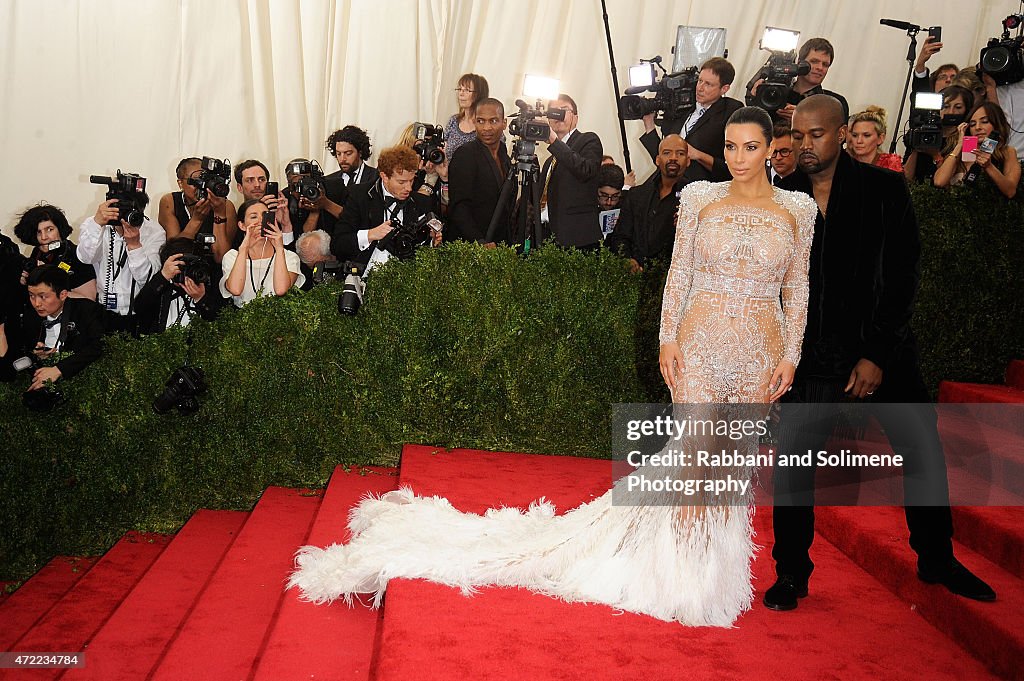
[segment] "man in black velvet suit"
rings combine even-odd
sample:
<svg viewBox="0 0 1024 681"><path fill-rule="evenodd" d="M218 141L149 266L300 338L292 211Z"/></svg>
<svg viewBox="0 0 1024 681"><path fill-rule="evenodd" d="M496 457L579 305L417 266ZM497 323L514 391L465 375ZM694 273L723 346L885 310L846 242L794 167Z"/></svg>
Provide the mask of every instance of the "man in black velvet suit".
<svg viewBox="0 0 1024 681"><path fill-rule="evenodd" d="M825 94L808 97L797 106L793 119L792 139L800 170L782 180L781 187L804 192L816 199L819 209L810 258L810 292L802 356L791 391L787 394L779 434L781 456L823 450L834 425L834 403L850 399L864 402L883 428L895 453L905 455L904 476L905 507L911 546L918 555L918 576L925 582L940 583L959 595L979 600L994 600L995 593L954 558L945 459L936 428L936 415L918 368L915 343L909 327L918 282L920 249L918 227L904 177L854 160L841 150L847 131L841 102ZM792 610L807 592L808 579L814 567L809 555L814 529L814 467L775 467L774 552L778 580L763 596L766 607L776 610Z"/></svg>
<svg viewBox="0 0 1024 681"><path fill-rule="evenodd" d="M598 173L604 151L597 133L577 131L578 109L573 99L567 95L561 94L549 103L549 108L564 110L565 117L563 121L549 120L551 131L548 141L551 157L545 162L540 181L545 190L542 197L542 206L545 198L549 229L560 246L594 250L599 247L602 237L599 221L599 207L596 202Z"/></svg>
<svg viewBox="0 0 1024 681"><path fill-rule="evenodd" d="M71 353L51 366L36 368L29 391L43 389L47 381L52 382L73 377L103 354L104 309L95 301L79 298L69 298L69 281L67 273L55 266L47 265L36 268L30 273L27 281L30 303L37 314L25 319L24 336L24 353L15 353L12 348L3 360L6 369L10 362L27 353L32 354L39 360L44 360L56 354Z"/></svg>
<svg viewBox="0 0 1024 681"><path fill-rule="evenodd" d="M368 265L386 261L390 256L386 248L389 243L389 237L397 225L413 223L428 212L436 210L436 198L412 192L412 187L421 159L410 147L396 146L382 151L378 161L379 178L373 185L354 187L331 239L331 252L341 261L350 261ZM441 236L435 235L435 243Z"/></svg>
<svg viewBox="0 0 1024 681"><path fill-rule="evenodd" d="M724 132L727 121L734 112L744 105L740 102L726 96L735 77L735 69L727 60L717 57L709 60L701 67L696 88L696 105L689 115L681 119L667 119L663 126L663 134L680 134L688 144L690 163L683 176L686 183L699 180L725 181L731 178L724 160ZM655 162L658 156L660 139L654 125L654 113L644 117L645 133L640 140Z"/></svg>
<svg viewBox="0 0 1024 681"><path fill-rule="evenodd" d="M474 115L476 138L460 147L451 158L449 169L449 208L445 236L446 241L458 240L483 242L511 163L508 152L502 141L502 135L506 127L503 105L498 99L486 98L477 103ZM493 241L509 242L508 228L509 207L507 205L498 219L498 230Z"/></svg>

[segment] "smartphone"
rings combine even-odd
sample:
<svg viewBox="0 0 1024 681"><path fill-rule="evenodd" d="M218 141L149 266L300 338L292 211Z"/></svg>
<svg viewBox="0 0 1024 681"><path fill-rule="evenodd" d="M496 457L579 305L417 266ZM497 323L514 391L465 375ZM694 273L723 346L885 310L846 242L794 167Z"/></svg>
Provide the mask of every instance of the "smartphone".
<svg viewBox="0 0 1024 681"><path fill-rule="evenodd" d="M991 155L996 149L998 145L998 141L994 136L990 136L982 140L978 144L978 150Z"/></svg>
<svg viewBox="0 0 1024 681"><path fill-rule="evenodd" d="M965 163L969 163L977 158L974 152L978 150L978 139L976 135L967 135L964 139L964 144L960 154L960 158Z"/></svg>
<svg viewBox="0 0 1024 681"><path fill-rule="evenodd" d="M266 184L265 195L272 195L277 199L279 192L279 186L277 181L268 181Z"/></svg>
<svg viewBox="0 0 1024 681"><path fill-rule="evenodd" d="M266 237L270 231L267 227L276 223L274 211L268 210L263 213L260 231L260 237Z"/></svg>
<svg viewBox="0 0 1024 681"><path fill-rule="evenodd" d="M928 28L928 34L932 41L936 43L941 42L941 38L942 26L934 26Z"/></svg>

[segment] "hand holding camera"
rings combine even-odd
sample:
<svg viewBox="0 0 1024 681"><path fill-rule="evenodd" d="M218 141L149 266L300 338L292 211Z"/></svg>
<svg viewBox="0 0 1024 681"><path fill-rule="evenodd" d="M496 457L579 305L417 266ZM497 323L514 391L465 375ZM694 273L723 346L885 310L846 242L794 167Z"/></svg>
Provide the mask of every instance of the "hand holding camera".
<svg viewBox="0 0 1024 681"><path fill-rule="evenodd" d="M370 242L380 241L390 234L394 228L390 220L387 220L373 229L368 230L367 237Z"/></svg>
<svg viewBox="0 0 1024 681"><path fill-rule="evenodd" d="M131 225L130 223L124 220L121 220L121 232L128 250L134 250L141 247L140 227Z"/></svg>
<svg viewBox="0 0 1024 681"><path fill-rule="evenodd" d="M119 218L119 210L117 206L117 199L108 199L99 204L94 219L98 225L118 224Z"/></svg>

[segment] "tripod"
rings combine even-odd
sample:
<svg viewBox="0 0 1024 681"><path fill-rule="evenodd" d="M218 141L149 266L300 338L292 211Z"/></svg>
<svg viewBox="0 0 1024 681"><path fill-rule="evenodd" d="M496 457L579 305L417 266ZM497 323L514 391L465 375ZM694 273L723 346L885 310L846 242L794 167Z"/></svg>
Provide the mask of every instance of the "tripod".
<svg viewBox="0 0 1024 681"><path fill-rule="evenodd" d="M513 161L503 185L486 233L485 243L494 242L497 230L508 207L513 207L504 221L510 242L522 246L524 253L528 252L532 245L539 245L543 239L540 215L540 200L539 165L535 151L536 141L520 139L513 144Z"/></svg>

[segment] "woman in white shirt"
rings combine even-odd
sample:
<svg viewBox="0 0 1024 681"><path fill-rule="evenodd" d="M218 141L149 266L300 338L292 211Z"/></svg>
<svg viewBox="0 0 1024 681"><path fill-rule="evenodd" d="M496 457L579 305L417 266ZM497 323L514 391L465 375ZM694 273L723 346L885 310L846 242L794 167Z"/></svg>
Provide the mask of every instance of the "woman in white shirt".
<svg viewBox="0 0 1024 681"><path fill-rule="evenodd" d="M220 283L220 291L225 297L229 296L238 308L258 296L269 295L283 296L292 286L301 286L305 280L300 268L300 259L295 253L284 248L282 236L282 228L290 225L286 203L281 202L275 213L276 221L264 224L263 215L270 210L262 201L251 200L243 203L238 212L240 219L237 226L244 232L244 237L238 249L231 249L223 256L222 265L223 276Z"/></svg>

